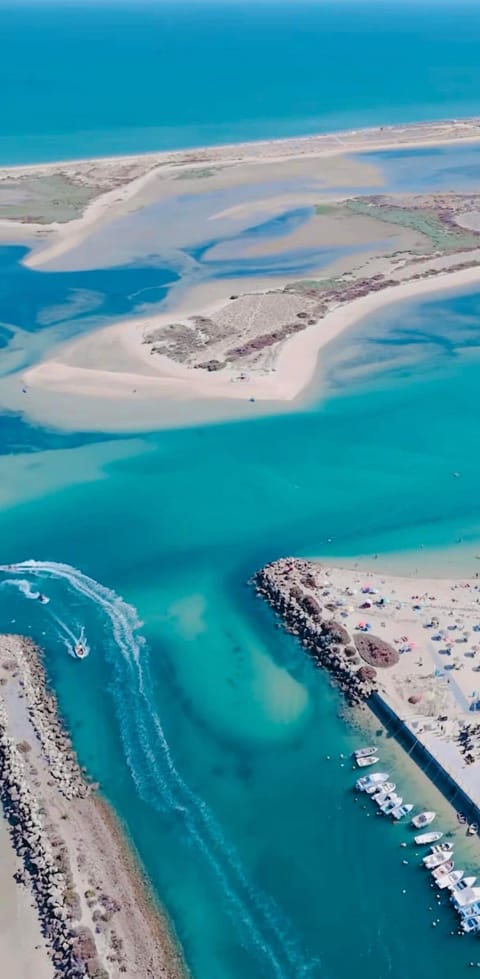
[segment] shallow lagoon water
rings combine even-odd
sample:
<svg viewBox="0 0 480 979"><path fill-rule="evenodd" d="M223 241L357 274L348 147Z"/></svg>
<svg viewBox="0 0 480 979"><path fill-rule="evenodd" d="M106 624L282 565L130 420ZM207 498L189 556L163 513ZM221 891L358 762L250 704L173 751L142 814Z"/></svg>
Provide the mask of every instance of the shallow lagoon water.
<svg viewBox="0 0 480 979"><path fill-rule="evenodd" d="M34 496L0 513L3 562L29 558L65 562L104 584L137 608L151 655L138 642L125 607L90 584L93 598L57 578L53 567L38 574L52 600L45 610L5 585L0 590L0 628L24 630L46 645L49 667L81 755L121 815L173 919L194 976L212 979L271 976L345 976L360 965L374 975L422 979L434 966L439 975L462 975L472 955L471 944L449 935L454 923L447 908L435 913L441 923L432 930L431 891L412 854L404 867L398 844L409 832L376 819L352 800L349 753L362 737L336 715L342 702L323 675L314 671L294 643L272 628L271 616L253 597L245 582L260 563L284 553L330 553L331 557L405 550L414 562L420 545L441 551L463 536L459 550L480 538L480 460L472 447L478 426L478 364L451 357L440 374L423 363L391 387L361 385L299 414L110 441L72 450L92 455L90 477L80 486L62 477L62 464L71 471L71 449L56 448L57 484L35 493L35 463L41 464L42 450L30 454ZM82 665L68 656L63 629L51 617L52 610L74 633L84 622L93 652ZM381 755L401 767L394 749L385 741Z"/></svg>
<svg viewBox="0 0 480 979"><path fill-rule="evenodd" d="M129 438L67 436L42 430L11 415L1 415L1 563L35 558L79 568L95 582L53 565L12 575L41 584L52 600L46 608L30 601L0 574L0 629L26 632L46 647L47 665L80 755L120 814L173 921L195 979L294 978L342 979L358 972L380 979L462 976L478 954L475 942L451 937L454 918L436 906L412 850L406 867L399 845L409 831L375 818L353 800L349 752L364 738L337 715L342 701L294 643L280 633L245 584L259 564L285 553L326 554L333 560L378 553L414 566L422 543L438 569L449 547L475 567L475 545L480 535L478 429L480 368L475 359L479 299L467 309L455 298L445 308L428 303L407 337L401 321L364 328L350 369L340 345L330 363L331 397L298 414ZM150 149L470 113L478 109L478 24L471 7L435 12L435 58L425 60L425 43L432 50L432 10L398 5L397 9L326 6L275 8L277 35L272 49L271 6L251 5L252 22L225 8L216 40L211 17L176 3L162 24L153 4L140 34L132 34L132 12L123 7L112 32L111 11L15 6L1 14L4 33L20 42L6 44L0 72L16 95L2 106L1 158L10 161ZM153 309L163 294L166 265L123 267L63 278L17 268L18 252L2 276L2 340L34 360L55 340L99 324L100 318L137 313L141 302ZM392 186L409 188L438 162L438 185L465 186L476 174L476 150L448 160L411 154L380 158ZM426 802L429 789L411 778L402 755L382 736L381 755L413 801ZM81 665L68 654L68 641L84 623L92 653ZM184 58L198 67L198 86L185 93L178 68ZM393 374L381 348L389 342L406 366ZM450 342L433 342L442 308L449 318L441 336ZM178 83L160 100L161 70ZM96 580L137 608L142 627L127 607ZM185 273L174 255L167 276ZM290 65L288 90L280 84L285 64ZM248 72L233 71L232 52ZM91 70L83 71L87 43Z"/></svg>

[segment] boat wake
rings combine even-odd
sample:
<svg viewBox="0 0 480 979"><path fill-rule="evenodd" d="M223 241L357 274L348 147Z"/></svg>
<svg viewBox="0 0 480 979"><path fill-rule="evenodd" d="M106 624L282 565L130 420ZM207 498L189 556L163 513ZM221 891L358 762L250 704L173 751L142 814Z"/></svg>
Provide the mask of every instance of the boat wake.
<svg viewBox="0 0 480 979"><path fill-rule="evenodd" d="M149 649L139 631L141 626L135 608L125 602L114 592L67 564L29 560L15 565L0 566L0 570L63 582L77 596L97 606L107 623L105 650L113 669L112 689L126 760L140 798L158 811L174 812L177 828L183 827L186 840L195 847L206 863L221 889L224 904L245 948L256 955L264 973L280 979L299 979L310 974L316 963L304 955L290 926L272 900L261 892L246 876L238 856L225 838L222 829L202 798L189 787L176 767L152 694L153 685L150 670ZM68 634L68 627L57 618L57 622Z"/></svg>
<svg viewBox="0 0 480 979"><path fill-rule="evenodd" d="M40 600L40 592L33 590L30 583L25 579L7 579L2 582L2 587L6 587L9 586L15 588L24 595L25 599L36 600Z"/></svg>

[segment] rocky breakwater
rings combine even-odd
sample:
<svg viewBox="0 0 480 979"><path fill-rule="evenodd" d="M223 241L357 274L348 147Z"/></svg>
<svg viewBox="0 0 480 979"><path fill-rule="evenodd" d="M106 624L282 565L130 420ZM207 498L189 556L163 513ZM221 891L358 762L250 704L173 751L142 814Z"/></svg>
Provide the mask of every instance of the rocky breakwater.
<svg viewBox="0 0 480 979"><path fill-rule="evenodd" d="M325 586L321 565L311 561L292 558L284 558L267 565L252 578L257 594L263 598L280 617L285 629L299 640L317 666L326 668L344 693L348 702L353 705L365 701L376 689L377 667L391 665L397 654L388 644L372 635L366 637L361 633L352 637L336 617L340 614L341 606L332 596L331 589Z"/></svg>
<svg viewBox="0 0 480 979"><path fill-rule="evenodd" d="M40 651L30 639L21 637L9 637L16 639L14 657L10 665L12 671L19 671L19 685L22 690L31 724L40 743L42 751L48 765L50 776L55 779L59 790L66 799L84 798L91 792L92 786L87 783L84 772L80 768L69 737L61 721L56 697L49 689Z"/></svg>
<svg viewBox="0 0 480 979"><path fill-rule="evenodd" d="M27 639L15 636L0 636L0 665L2 669L0 692L0 795L12 842L19 861L16 881L29 887L34 897L41 926L51 956L54 977L76 979L87 975L101 979L108 979L109 974L100 963L92 930L80 924L81 900L76 888L71 862L71 854L60 828L69 817L69 807L90 794L92 790L78 764L67 733L63 730L54 696L49 692L39 650Z"/></svg>
<svg viewBox="0 0 480 979"><path fill-rule="evenodd" d="M82 940L74 925L66 898L67 890L71 883L68 876L68 868L62 860L62 854L55 853L48 838L40 807L30 787L21 751L7 732L8 721L4 705L0 702L0 790L3 808L7 819L14 848L25 869L17 875L18 880L30 884L35 900L43 932L51 950L55 976L81 977L87 975L86 962L82 955Z"/></svg>

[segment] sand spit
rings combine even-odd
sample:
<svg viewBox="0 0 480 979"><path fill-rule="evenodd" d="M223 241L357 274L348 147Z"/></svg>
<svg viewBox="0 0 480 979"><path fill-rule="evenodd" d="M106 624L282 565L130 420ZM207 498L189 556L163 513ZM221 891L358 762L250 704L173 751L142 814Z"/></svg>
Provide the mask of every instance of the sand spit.
<svg viewBox="0 0 480 979"><path fill-rule="evenodd" d="M19 165L0 169L0 177L6 174L56 173L60 167L65 172L80 169L91 184L95 181L94 168L103 166L110 171L110 181L113 167L125 168L143 162L145 167L155 165L178 167L201 163L256 161L261 158L269 160L292 156L301 156L309 153L330 155L403 146L436 145L446 142L480 141L480 117L467 117L463 119L454 119L382 126L297 137L208 146L184 150L61 161L51 163Z"/></svg>
<svg viewBox="0 0 480 979"><path fill-rule="evenodd" d="M241 171L250 171L247 181L265 178L265 169L271 175L272 167L318 159L340 158L338 172L348 163L348 155L394 148L408 148L480 141L480 118L381 127L295 138L216 146L188 150L0 168L0 239L5 240L24 240L27 232L43 241L40 249L30 253L24 263L31 267L38 267L58 258L80 243L98 226L129 207L138 205L158 183L173 184L175 194L199 189L204 178L222 179L229 174L237 182ZM369 179L360 181L363 186L376 181L371 173ZM367 178L367 166L364 162L363 171Z"/></svg>
<svg viewBox="0 0 480 979"><path fill-rule="evenodd" d="M51 959L53 977L76 979L87 975L96 979L118 979L123 975L140 979L173 979L183 974L183 966L165 923L157 910L135 858L127 847L113 814L79 765L60 719L55 698L48 688L39 650L30 640L17 636L0 636L0 792L12 842L18 858L17 883L31 889Z"/></svg>
<svg viewBox="0 0 480 979"><path fill-rule="evenodd" d="M413 579L376 574L357 569L335 568L309 560L285 558L266 566L252 579L257 591L280 616L285 628L297 637L317 664L329 670L351 703L365 702L373 711L393 720L402 739L417 748L416 757L429 761L431 777L439 773L450 786L455 786L473 809L480 811L480 666L480 580Z"/></svg>

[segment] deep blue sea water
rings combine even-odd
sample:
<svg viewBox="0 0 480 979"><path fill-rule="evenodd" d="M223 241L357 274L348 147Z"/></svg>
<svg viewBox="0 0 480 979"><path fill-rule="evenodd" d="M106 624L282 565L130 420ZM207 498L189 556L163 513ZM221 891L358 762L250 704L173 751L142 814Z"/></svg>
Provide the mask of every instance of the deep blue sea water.
<svg viewBox="0 0 480 979"><path fill-rule="evenodd" d="M480 13L475 2L364 2L299 0L274 2L150 0L64 4L39 0L1 0L0 33L4 43L0 69L0 163L10 163L167 149L223 142L289 136L336 129L477 114L480 106Z"/></svg>
<svg viewBox="0 0 480 979"><path fill-rule="evenodd" d="M455 939L448 909L438 911L414 858L404 867L399 843L409 832L372 818L352 800L350 764L342 760L362 738L338 714L342 701L291 640L272 628L271 617L246 588L246 580L260 564L287 552L331 556L405 554L413 567L422 544L440 569L448 547L471 554L480 538L479 381L480 295L472 294L399 307L363 324L332 346L326 362L329 396L292 415L127 437L94 436L45 430L12 413L0 415L0 564L37 558L42 564L0 574L0 630L26 631L45 646L49 670L81 757L117 809L175 926L194 979L346 979L355 972L382 979L464 976L478 956L474 941ZM476 6L358 4L200 4L71 5L34 3L0 5L1 58L0 161L21 161L171 147L478 112L480 23ZM57 340L112 318L155 307L191 260L202 275L249 274L233 246L272 231L270 226L248 228L222 245L233 250L213 262L208 256L219 242L202 240L168 265L154 249L150 261L98 262L85 271L37 272L18 264L25 250L0 248L0 373L32 361ZM374 155L392 188L479 186L478 148ZM432 799L383 734L381 752L398 782L419 804ZM84 623L92 654L81 665L68 655L68 645ZM52 599L48 607L26 599L17 582L40 583ZM286 253L275 261L299 274L320 257ZM273 231L290 230L306 216L293 211Z"/></svg>

